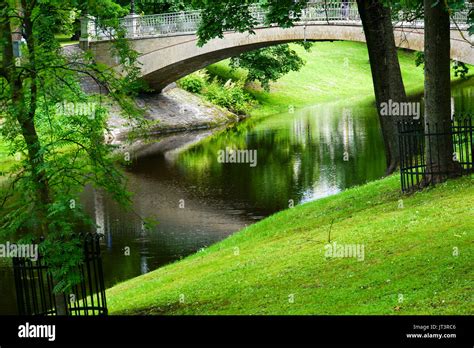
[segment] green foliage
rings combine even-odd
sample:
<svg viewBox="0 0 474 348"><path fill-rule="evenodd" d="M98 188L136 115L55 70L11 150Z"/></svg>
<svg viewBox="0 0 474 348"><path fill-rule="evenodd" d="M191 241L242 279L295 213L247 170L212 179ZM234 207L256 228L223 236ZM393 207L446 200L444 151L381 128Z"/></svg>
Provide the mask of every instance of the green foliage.
<svg viewBox="0 0 474 348"><path fill-rule="evenodd" d="M469 35L474 36L474 8L472 9L470 9L468 16L468 20L469 30L468 28Z"/></svg>
<svg viewBox="0 0 474 348"><path fill-rule="evenodd" d="M250 110L254 102L253 98L244 90L244 82L240 80L234 81L230 79L222 81L223 80L215 76L211 81L208 75L203 69L187 76L179 80L178 83L180 87L192 93L199 93L212 103L219 106L226 108L230 111L239 114L247 114Z"/></svg>
<svg viewBox="0 0 474 348"><path fill-rule="evenodd" d="M297 1L291 0L264 0L259 2L263 9L268 10L265 21L267 25L277 23L280 27L287 28L293 26L293 23L299 20L303 9L307 6L308 0Z"/></svg>
<svg viewBox="0 0 474 348"><path fill-rule="evenodd" d="M300 17L301 11L306 5L308 1L278 0L254 0L244 2L237 0L230 0L211 2L204 0L193 0L191 5L202 10L202 17L200 26L198 30L198 45L202 46L210 40L216 37L223 38L224 31L233 30L240 32L254 33L253 29L259 24L251 14L252 6L259 6L266 11L265 23L269 25L275 23L284 28L291 27ZM242 54L231 60L231 66L235 68L239 67L248 70L247 81L258 81L266 91L270 90L270 82L274 82L290 71L297 71L303 66L305 62L286 44L265 48ZM305 41L302 46L309 50L310 43Z"/></svg>
<svg viewBox="0 0 474 348"><path fill-rule="evenodd" d="M251 6L255 1L244 2L244 3L238 0L216 1L198 0L193 0L193 5L202 10L201 19L201 23L197 32L199 39L197 44L201 46L210 40L216 37L222 38L225 31L230 30L234 30L238 32L244 32L248 31L253 34L253 29L257 24L257 20L251 15Z"/></svg>
<svg viewBox="0 0 474 348"><path fill-rule="evenodd" d="M128 9L120 5L117 1L113 0L80 0L72 2L83 12L95 17L105 19L121 18L129 13Z"/></svg>
<svg viewBox="0 0 474 348"><path fill-rule="evenodd" d="M242 54L237 57L231 58L230 64L233 69L242 68L248 70L247 81L258 81L266 91L270 91L270 82L274 82L291 71L297 71L301 69L305 63L294 50L292 50L288 44L283 44L281 45L273 46L256 50Z"/></svg>
<svg viewBox="0 0 474 348"><path fill-rule="evenodd" d="M191 9L191 1L189 0L135 0L135 13L148 15L149 14L169 13L183 11ZM114 0L119 4L124 8L126 8L129 12L130 8L130 0Z"/></svg>
<svg viewBox="0 0 474 348"><path fill-rule="evenodd" d="M259 5L267 12L265 23L275 23L282 27L286 28L292 26L294 21L298 20L301 14L301 9L307 4L307 0L296 1L290 0L247 0L249 1L233 0L211 1L205 0L192 0L192 7L202 9L202 20L198 32L198 45L202 46L210 40L217 37L222 38L225 31L232 30L239 32L245 32L254 33L253 29L257 26L258 22L251 14L251 10L252 6Z"/></svg>
<svg viewBox="0 0 474 348"><path fill-rule="evenodd" d="M422 0L383 0L382 2L386 5L392 7L392 14L395 20L399 20L410 21L423 18L424 10L423 8L424 4ZM466 5L469 1L461 0L445 0L446 8L452 16L456 12L466 10ZM458 25L463 24L468 24L468 29L469 35L474 35L474 9L470 9L468 13L467 19L467 23L457 23ZM401 9L403 13L403 17L399 17L399 12ZM433 0L433 5L438 4L439 0Z"/></svg>
<svg viewBox="0 0 474 348"><path fill-rule="evenodd" d="M87 76L93 78L110 92L108 97L116 101L122 107L125 116L139 128L145 127L146 123L132 98L142 86L137 80L139 73L136 52L132 50L124 36L124 29L118 25L118 18L127 12L111 0L73 1L69 4L56 0L38 2L22 2L24 16L17 18L15 3L0 3L0 46L2 54L0 64L0 137L5 140L10 155L20 155L10 169L9 178L0 190L0 238L36 241L41 237L45 238L40 246L56 283L56 291L63 291L78 281L77 267L82 261L82 248L78 247L77 231L86 231L94 226L92 221L83 210L80 201L80 195L87 184L107 193L126 208L130 206L130 198L122 172L114 163L112 155L113 147L103 141L107 130L108 111L103 102L105 97L87 95L82 92L79 82L81 77ZM64 14L71 11L83 11L101 17L100 26L113 28L114 38L113 52L122 64L126 77L121 77L108 67L95 63L90 52L72 54L65 56L54 34L70 22ZM10 56L11 49L9 28L20 24L24 29L25 46L22 59L14 63Z"/></svg>
<svg viewBox="0 0 474 348"><path fill-rule="evenodd" d="M415 64L417 67L420 66L424 66L425 62L425 59L424 52L420 52L419 51L415 52Z"/></svg>
<svg viewBox="0 0 474 348"><path fill-rule="evenodd" d="M367 46L363 43L344 41L338 42L317 42L314 49L310 52L305 51L300 47L289 44L306 62L304 68L297 72L291 72L277 81L274 85L271 94L249 85L245 88L258 102L260 107L252 109L251 116L265 116L271 114L287 112L290 104L296 108L337 100L357 100L364 99L369 103L373 104L373 90L368 57ZM423 70L413 64L414 55L411 51L399 50L398 53L404 81L408 94L419 94L423 89ZM228 60L214 64L207 68L210 74L219 76L226 80L230 78L237 80L246 78L246 72L240 69L231 71ZM351 79L347 79L350 74Z"/></svg>
<svg viewBox="0 0 474 348"><path fill-rule="evenodd" d="M253 103L251 96L245 91L243 82L234 82L229 80L223 85L215 79L206 87L204 95L206 99L219 106L224 107L237 114L244 114L248 113Z"/></svg>
<svg viewBox="0 0 474 348"><path fill-rule="evenodd" d="M178 83L180 87L189 92L194 93L200 93L204 86L206 82L202 77L197 74L191 74L181 79L180 79Z"/></svg>
<svg viewBox="0 0 474 348"><path fill-rule="evenodd" d="M52 27L56 28L57 32L55 33L69 34L70 37L73 33L76 28L76 24L79 23L80 12L76 10L68 9L60 9L57 13L55 24L54 22ZM51 8L54 10L54 7Z"/></svg>
<svg viewBox="0 0 474 348"><path fill-rule="evenodd" d="M467 75L469 72L469 68L465 63L458 61L454 61L453 68L455 77L459 77L463 79L467 79Z"/></svg>
<svg viewBox="0 0 474 348"><path fill-rule="evenodd" d="M462 79L467 79L467 76L469 72L469 68L465 63L458 61L454 61L452 67L454 73L454 77L458 77ZM415 62L416 66L423 66L424 68L425 61L425 57L424 52L415 52Z"/></svg>

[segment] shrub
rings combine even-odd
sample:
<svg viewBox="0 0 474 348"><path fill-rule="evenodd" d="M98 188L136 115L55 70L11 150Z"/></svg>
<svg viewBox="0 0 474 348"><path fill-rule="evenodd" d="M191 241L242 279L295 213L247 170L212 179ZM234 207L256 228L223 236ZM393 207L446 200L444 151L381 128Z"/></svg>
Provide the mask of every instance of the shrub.
<svg viewBox="0 0 474 348"><path fill-rule="evenodd" d="M192 93L200 93L204 86L206 81L205 80L201 75L194 73L189 75L188 75L179 80L179 86L185 90Z"/></svg>
<svg viewBox="0 0 474 348"><path fill-rule="evenodd" d="M237 114L246 114L253 103L253 100L248 93L245 92L242 82L233 83L230 79L223 87L215 78L207 87L204 94L207 99L211 102L222 107L224 107Z"/></svg>

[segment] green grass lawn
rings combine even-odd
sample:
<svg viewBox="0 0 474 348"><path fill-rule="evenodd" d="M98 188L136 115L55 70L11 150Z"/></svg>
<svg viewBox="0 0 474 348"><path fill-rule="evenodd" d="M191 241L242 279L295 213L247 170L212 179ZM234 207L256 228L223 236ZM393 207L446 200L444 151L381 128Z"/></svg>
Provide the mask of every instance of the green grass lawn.
<svg viewBox="0 0 474 348"><path fill-rule="evenodd" d="M365 100L369 103L374 101L374 93L367 48L364 43L343 41L339 42L315 42L310 52L306 52L301 46L291 45L306 62L305 66L298 72L291 72L283 77L271 86L271 93L265 92L259 88L250 88L249 90L262 105L251 112L253 116L267 115L287 111L290 105L297 107L303 107L320 103L341 100L353 100L360 103L361 99ZM414 53L410 51L399 50L399 59L406 91L410 95L422 93L424 81L423 68L416 66ZM243 70L231 72L227 61L222 61L207 68L211 73L226 78L241 78L244 74ZM470 76L474 76L474 67L470 67Z"/></svg>
<svg viewBox="0 0 474 348"><path fill-rule="evenodd" d="M71 35L69 34L55 34L56 39L58 40L61 46L66 46L76 44L80 43L78 42L80 41L71 40Z"/></svg>
<svg viewBox="0 0 474 348"><path fill-rule="evenodd" d="M117 285L106 292L110 314L395 314L474 314L473 285L474 177L465 177L410 196L402 196L400 192L399 175L395 175L363 186L350 189L334 196L308 203L273 215L196 254L152 272ZM328 242L329 232L331 241L340 244L358 244L364 246L364 261L353 258L325 258L325 246Z"/></svg>

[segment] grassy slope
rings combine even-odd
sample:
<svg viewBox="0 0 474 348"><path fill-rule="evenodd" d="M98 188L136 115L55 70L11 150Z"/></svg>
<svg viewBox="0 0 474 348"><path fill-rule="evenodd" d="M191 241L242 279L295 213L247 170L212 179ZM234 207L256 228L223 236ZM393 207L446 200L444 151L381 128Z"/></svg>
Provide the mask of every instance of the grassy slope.
<svg viewBox="0 0 474 348"><path fill-rule="evenodd" d="M203 314L354 314L424 314L473 313L472 298L467 295L472 286L468 280L472 273L469 262L472 251L468 249L474 223L472 204L472 179L466 178L404 199L404 209L398 209L399 187L398 177L391 177L334 196L279 213L195 255L145 275L120 284L108 291L110 313ZM300 107L336 100L373 101L373 91L366 45L350 42L318 42L309 54L298 46L293 46L308 62L301 71L288 74L273 85L271 93L250 89L262 106L252 112L254 116L270 114L287 110L289 105ZM324 259L324 249L332 219L332 242L364 244L366 253L363 263L352 259ZM413 54L401 51L399 55L406 89L409 94L423 92L423 70L415 66ZM226 78L243 76L241 71L231 73L225 61L209 67L209 71ZM459 257L452 257L453 246L462 250ZM349 64L348 69L340 69L347 56ZM185 304L178 302L181 294L185 296ZM289 294L294 294L294 303L289 303ZM404 302L398 303L399 294L404 295Z"/></svg>
<svg viewBox="0 0 474 348"><path fill-rule="evenodd" d="M473 274L474 177L454 180L430 190L403 198L403 209L399 208L399 177L392 176L324 199L308 203L276 214L188 258L113 287L107 291L109 309L112 314L473 314L472 282ZM332 220L331 241L350 244L365 244L365 260L346 259L326 259L324 253ZM453 256L453 247L459 248L460 256ZM294 294L294 304L289 301L289 294ZM399 294L403 294L404 302L398 303ZM180 304L180 294L184 295L185 302Z"/></svg>

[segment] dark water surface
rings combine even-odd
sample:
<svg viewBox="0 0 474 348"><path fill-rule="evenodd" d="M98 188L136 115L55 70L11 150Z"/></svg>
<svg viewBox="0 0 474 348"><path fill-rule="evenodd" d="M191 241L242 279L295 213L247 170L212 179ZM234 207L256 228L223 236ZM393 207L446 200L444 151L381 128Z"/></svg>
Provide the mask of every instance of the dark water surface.
<svg viewBox="0 0 474 348"><path fill-rule="evenodd" d="M215 243L238 230L288 206L292 203L299 204L337 193L347 188L379 178L384 174L385 161L376 110L373 106L339 102L319 105L259 119L250 119L216 134L185 150L143 157L127 170L130 191L134 193L134 209L140 216L155 216L160 223L151 230L146 230L135 213L126 213L100 193L87 189L84 196L84 202L105 236L103 243L103 256L107 287L155 269ZM0 314L16 314L16 305L10 260L0 260ZM227 148L257 150L257 165L253 168L247 163L218 163L218 151ZM474 82L452 88L456 112L474 110ZM130 256L124 255L130 249Z"/></svg>

